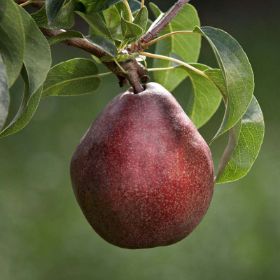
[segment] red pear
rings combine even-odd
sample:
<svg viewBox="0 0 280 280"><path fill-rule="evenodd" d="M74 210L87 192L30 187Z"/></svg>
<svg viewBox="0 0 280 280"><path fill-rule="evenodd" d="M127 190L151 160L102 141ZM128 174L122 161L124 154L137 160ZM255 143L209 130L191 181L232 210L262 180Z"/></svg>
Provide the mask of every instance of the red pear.
<svg viewBox="0 0 280 280"><path fill-rule="evenodd" d="M172 244L186 237L199 223L207 211L212 197L214 181L213 164L210 149L191 121L173 96L159 84L148 83L144 92L135 94L130 90L115 97L107 106L94 122L80 142L73 156L71 164L71 177L75 194L81 208L88 221L96 232L108 242L123 248L148 248Z"/></svg>

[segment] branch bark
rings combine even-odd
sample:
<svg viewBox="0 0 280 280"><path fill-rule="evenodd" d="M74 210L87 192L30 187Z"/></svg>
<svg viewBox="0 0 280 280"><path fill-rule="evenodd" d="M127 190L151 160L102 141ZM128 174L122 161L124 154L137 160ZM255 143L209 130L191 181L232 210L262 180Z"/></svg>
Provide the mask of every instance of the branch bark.
<svg viewBox="0 0 280 280"><path fill-rule="evenodd" d="M126 71L125 74L115 62L103 62L104 65L118 77L121 86L128 81L133 88L135 93L138 93L144 90L142 83L148 80L147 71L143 67L143 66L135 60L130 60L121 64ZM144 45L155 39L162 29L177 15L184 5L191 0L178 0L170 9L154 27L154 28L144 35L140 40L140 45ZM99 58L103 57L108 54L102 49L92 43L86 39L78 38L72 38L63 42L67 45L81 49ZM42 32L48 37L52 37L56 36L65 32L64 30L56 30L41 28ZM37 7L42 7L42 3L34 2L32 3ZM28 2L28 0L18 0L17 3L23 3Z"/></svg>
<svg viewBox="0 0 280 280"><path fill-rule="evenodd" d="M105 56L106 54L106 52L101 48L93 44L86 39L80 38L74 38L64 41L65 45L66 44L73 47L79 48L99 58L101 58ZM45 35L49 37L54 37L58 35L62 34L66 31L62 30L55 30L51 29L41 28L41 30L43 33Z"/></svg>
<svg viewBox="0 0 280 280"><path fill-rule="evenodd" d="M146 44L150 42L151 40L155 39L160 32L169 24L174 17L178 14L185 4L186 4L191 1L189 0L178 0L169 10L153 28L153 29L149 31L149 32L142 36L141 40L140 38L140 43L142 44Z"/></svg>
<svg viewBox="0 0 280 280"><path fill-rule="evenodd" d="M133 88L134 92L137 93L143 92L144 88L141 83L146 79L146 72L142 65L135 60L131 60L121 63L122 66L126 72L124 73L114 61L110 62L103 62L104 65L112 72L116 75L119 80L119 83L121 87L128 81ZM101 58L108 54L104 50L93 44L86 39L78 38L72 38L63 42L70 46L81 49L97 57L103 59ZM48 37L52 37L56 36L65 32L64 30L53 30L42 28L42 32Z"/></svg>
<svg viewBox="0 0 280 280"><path fill-rule="evenodd" d="M116 75L119 80L119 83L121 87L128 81L133 88L134 92L137 93L143 92L144 88L141 83L146 79L146 71L141 64L134 59L121 63L122 66L126 72L125 74L114 61L108 62L103 62L104 65L112 72ZM86 39L78 38L73 38L64 41L64 43L70 46L81 49L97 57L103 59L101 58L108 54L102 49L92 43ZM59 35L65 32L64 30L53 30L42 28L41 29L45 36L52 37Z"/></svg>
<svg viewBox="0 0 280 280"><path fill-rule="evenodd" d="M102 62L110 71L116 75L119 81L121 87L128 81L133 88L134 92L137 93L143 92L144 88L142 85L141 81L145 80L146 76L146 71L144 71L142 65L135 60L124 62L122 66L124 69L128 68L125 74L114 61L110 62ZM66 45L81 49L101 59L107 54L103 49L92 43L86 39L82 38L73 38L63 41ZM41 32L48 37L53 37L64 33L66 31L61 29L59 30L55 30L51 29L41 28ZM36 2L38 1L30 3L37 8L41 8L43 4L42 2ZM17 0L17 4L23 4L29 2L28 0Z"/></svg>

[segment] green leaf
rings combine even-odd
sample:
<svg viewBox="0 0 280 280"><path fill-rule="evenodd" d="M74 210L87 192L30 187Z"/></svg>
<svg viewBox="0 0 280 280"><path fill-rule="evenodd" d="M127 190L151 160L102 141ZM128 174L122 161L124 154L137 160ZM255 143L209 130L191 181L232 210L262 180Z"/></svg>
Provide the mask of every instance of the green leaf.
<svg viewBox="0 0 280 280"><path fill-rule="evenodd" d="M75 10L75 0L70 0L64 4L57 17L55 21L54 20L51 27L68 29L72 28L75 22L74 12Z"/></svg>
<svg viewBox="0 0 280 280"><path fill-rule="evenodd" d="M63 28L67 29L71 28L74 24L74 16L75 4L75 0L47 0L46 3L46 12L48 19L48 25L54 28Z"/></svg>
<svg viewBox="0 0 280 280"><path fill-rule="evenodd" d="M121 16L116 6L112 6L104 11L103 12L104 20L107 27L111 36L114 40L120 40L120 42L123 38L121 26Z"/></svg>
<svg viewBox="0 0 280 280"><path fill-rule="evenodd" d="M220 69L213 69L206 65L196 63L192 64L179 66L177 66L182 64L178 61L178 64L171 71L176 71L180 70L185 72L185 76L188 76L190 79L192 84L193 90L190 94L190 99L186 109L186 112L197 128L201 127L209 121L209 120L215 113L219 107L222 99L222 95L219 89L213 81L206 73L212 72L212 76L218 77L222 75ZM164 68L157 72L167 71Z"/></svg>
<svg viewBox="0 0 280 280"><path fill-rule="evenodd" d="M90 93L98 88L100 83L100 79L98 76L98 70L96 66L92 60L85 59L79 58L75 58L58 64L51 68L44 86L43 96L67 96L80 95Z"/></svg>
<svg viewBox="0 0 280 280"><path fill-rule="evenodd" d="M7 116L8 116L10 99L9 94L7 77L6 70L5 66L1 57L1 54L0 57L0 130L1 130L5 123Z"/></svg>
<svg viewBox="0 0 280 280"><path fill-rule="evenodd" d="M115 45L112 41L101 36L92 36L88 38L89 41L95 45L101 48L107 53L110 58L110 62L112 60L111 58L116 56L117 54L117 49Z"/></svg>
<svg viewBox="0 0 280 280"><path fill-rule="evenodd" d="M220 163L217 177L216 182L217 184L232 182L237 180L243 177L248 173L255 161L258 155L263 141L265 128L264 123L263 115L260 107L255 97L254 96L246 112L241 121L238 122L229 132L229 139L227 147Z"/></svg>
<svg viewBox="0 0 280 280"><path fill-rule="evenodd" d="M65 1L66 0L46 0L45 3L46 8L46 12L49 22L52 24L57 17Z"/></svg>
<svg viewBox="0 0 280 280"><path fill-rule="evenodd" d="M177 34L160 41L156 44L156 48L155 53L163 55L178 58L186 62L195 63L199 57L201 42L201 36L195 34ZM200 21L197 12L193 6L187 3L179 13L163 31L160 35L163 35L172 32L177 31L188 30L192 31L195 27L200 25ZM165 71L164 73L158 72L154 72L154 77L157 82L161 84L170 91L172 91L187 77L185 72L180 69L175 70ZM172 66L172 62L166 61L154 60L153 66L157 68L163 68ZM155 4L151 3L151 8L156 17L159 17L163 14Z"/></svg>
<svg viewBox="0 0 280 280"><path fill-rule="evenodd" d="M205 77L198 74L185 68L184 68L188 73L192 83L193 89L193 93L190 104L187 109L187 114L192 120L196 127L199 128L209 121L210 118L212 117L219 107L222 99L222 96L219 90L213 82ZM210 69L208 66L200 64L193 64L192 66L196 67L196 68L205 72ZM220 70L216 69L212 69L211 72L220 72Z"/></svg>
<svg viewBox="0 0 280 280"><path fill-rule="evenodd" d="M245 53L239 43L227 33L219 29L208 27L204 27L200 28L197 28L197 32L200 32L207 40L210 44L216 56L218 62L222 70L225 83L226 92L224 92L226 105L226 109L223 122L214 139L221 135L236 125L245 113L252 99L254 88L254 75L249 61Z"/></svg>
<svg viewBox="0 0 280 280"><path fill-rule="evenodd" d="M102 0L104 1L96 0L80 0L80 1L85 7L87 12L91 13L92 12L98 12L102 11L119 2L121 1L119 0Z"/></svg>
<svg viewBox="0 0 280 280"><path fill-rule="evenodd" d="M140 38L143 33L143 29L137 25L126 20L122 18L121 23L122 31L124 38L124 39L126 43L130 43Z"/></svg>
<svg viewBox="0 0 280 280"><path fill-rule="evenodd" d="M116 8L117 8L122 18L126 20L126 21L130 21L130 13L123 1L121 1L116 4Z"/></svg>
<svg viewBox="0 0 280 280"><path fill-rule="evenodd" d="M47 40L40 30L31 16L24 9L20 7L20 10L24 29L25 39L24 64L27 72L29 84L29 90L30 96L38 90L45 80L51 65L51 54L49 45Z"/></svg>
<svg viewBox="0 0 280 280"><path fill-rule="evenodd" d="M97 13L95 13L85 14L81 12L76 13L80 16L89 24L90 28L90 35L89 40L96 45L100 47L105 51L111 56L115 56L117 52L117 49L115 45L112 37L110 31L105 24L103 16Z"/></svg>
<svg viewBox="0 0 280 280"><path fill-rule="evenodd" d="M0 0L0 52L5 65L8 78L8 84L10 88L12 86L19 75L22 67L23 62L24 44L24 32L19 11L18 6L14 1L10 0Z"/></svg>
<svg viewBox="0 0 280 280"><path fill-rule="evenodd" d="M130 7L133 13L137 11L138 10L140 10L141 6L141 2L140 2L136 0L128 0Z"/></svg>
<svg viewBox="0 0 280 280"><path fill-rule="evenodd" d="M137 25L143 29L143 31L146 31L148 20L148 11L146 7L144 7L140 9L138 13L137 13L133 23Z"/></svg>
<svg viewBox="0 0 280 280"><path fill-rule="evenodd" d="M91 35L102 36L106 37L107 38L112 39L111 34L104 21L104 19L101 14L97 13L95 13L85 14L81 12L77 12L77 14L85 20L89 25L91 29Z"/></svg>
<svg viewBox="0 0 280 280"><path fill-rule="evenodd" d="M29 91L30 92L27 74L25 68L24 68L22 72L22 74L25 84L25 88L22 102L20 108L20 109L15 117L11 123L0 133L0 137L5 137L16 133L21 130L29 123L36 111L40 102L42 90L42 86L30 97Z"/></svg>
<svg viewBox="0 0 280 280"><path fill-rule="evenodd" d="M46 9L44 5L42 8L41 8L37 11L31 14L32 17L38 26L39 27L45 28L49 28L48 23L48 19L46 13Z"/></svg>
<svg viewBox="0 0 280 280"><path fill-rule="evenodd" d="M24 58L23 56L24 66L22 73L25 83L25 88L22 102L16 115L12 121L0 134L0 136L7 136L15 133L24 128L32 118L39 104L42 90L42 85L46 78L51 65L51 55L49 45L44 35L43 35L33 19L24 9L20 7L20 15L22 19L22 23L24 28L25 39Z"/></svg>
<svg viewBox="0 0 280 280"><path fill-rule="evenodd" d="M205 73L212 81L217 87L220 91L220 92L224 99L225 101L227 98L227 91L223 75L222 71L219 69L210 69L212 68L205 70Z"/></svg>
<svg viewBox="0 0 280 280"><path fill-rule="evenodd" d="M52 37L49 38L48 41L50 45L52 45L60 43L60 42L74 38L83 38L83 34L77 31L66 31L56 36Z"/></svg>

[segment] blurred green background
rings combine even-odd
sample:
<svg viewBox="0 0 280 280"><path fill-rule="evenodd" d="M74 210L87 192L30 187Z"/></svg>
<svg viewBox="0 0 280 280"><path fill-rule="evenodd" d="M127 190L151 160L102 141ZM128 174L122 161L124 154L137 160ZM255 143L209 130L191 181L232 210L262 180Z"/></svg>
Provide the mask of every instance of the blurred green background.
<svg viewBox="0 0 280 280"><path fill-rule="evenodd" d="M217 26L228 31L241 42L249 56L256 74L256 95L264 111L266 122L266 138L259 158L249 175L237 183L216 186L213 202L204 220L189 237L173 246L154 249L136 251L120 249L108 244L95 234L83 216L74 198L69 177L69 162L73 151L79 140L91 122L111 98L119 92L115 78L106 78L99 91L89 96L66 98L48 98L43 101L32 123L19 134L0 140L0 280L8 280L57 279L61 280L82 279L133 279L140 280L163 279L226 280L259 279L280 279L280 218L280 178L279 165L280 155L279 142L280 132L279 128L280 112L278 108L280 102L278 61L279 57L279 6L271 1L205 1L197 0L192 2L199 10L203 25ZM55 62L79 55L86 56L82 53L64 46L54 47L53 53ZM215 123L221 116L220 112L209 125L201 130L206 139L214 129ZM208 47L204 47L200 61L212 63L213 59ZM175 93L178 99L183 102L187 92L183 84ZM215 158L219 154L225 141L221 141L212 147ZM156 1L165 10L175 1ZM15 87L13 94L17 92Z"/></svg>

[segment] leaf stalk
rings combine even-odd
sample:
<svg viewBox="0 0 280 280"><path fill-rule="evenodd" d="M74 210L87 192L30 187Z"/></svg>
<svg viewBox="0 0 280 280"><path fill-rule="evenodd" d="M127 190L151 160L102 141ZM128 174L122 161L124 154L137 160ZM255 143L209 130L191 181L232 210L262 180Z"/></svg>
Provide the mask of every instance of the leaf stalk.
<svg viewBox="0 0 280 280"><path fill-rule="evenodd" d="M161 55L149 53L147 52L140 52L140 55L151 58L164 60L169 61L175 63L179 65L181 65L190 70L201 76L205 77L205 78L209 79L209 77L202 71L187 63L180 60L174 58Z"/></svg>

